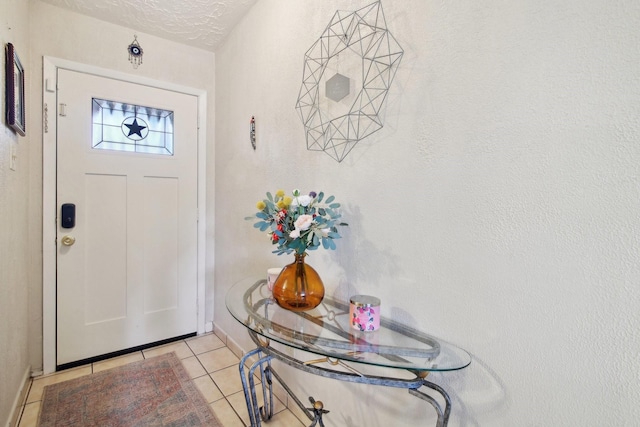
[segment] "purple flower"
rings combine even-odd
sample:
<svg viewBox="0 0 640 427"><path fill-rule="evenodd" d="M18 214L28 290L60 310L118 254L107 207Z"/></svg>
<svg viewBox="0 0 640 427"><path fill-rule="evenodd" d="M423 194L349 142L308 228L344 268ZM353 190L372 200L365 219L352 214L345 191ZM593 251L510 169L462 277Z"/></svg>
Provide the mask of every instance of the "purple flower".
<svg viewBox="0 0 640 427"><path fill-rule="evenodd" d="M309 195L311 198L315 198L317 195L317 193L313 191L312 190L309 194Z"/></svg>

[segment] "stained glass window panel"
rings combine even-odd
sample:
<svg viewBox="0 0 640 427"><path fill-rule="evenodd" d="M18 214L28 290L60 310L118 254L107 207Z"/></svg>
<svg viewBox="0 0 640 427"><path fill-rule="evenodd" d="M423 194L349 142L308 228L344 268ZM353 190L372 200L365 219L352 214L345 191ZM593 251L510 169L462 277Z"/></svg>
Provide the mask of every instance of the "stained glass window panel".
<svg viewBox="0 0 640 427"><path fill-rule="evenodd" d="M92 98L92 148L100 149L153 154L174 155L174 115L172 111L102 99Z"/></svg>

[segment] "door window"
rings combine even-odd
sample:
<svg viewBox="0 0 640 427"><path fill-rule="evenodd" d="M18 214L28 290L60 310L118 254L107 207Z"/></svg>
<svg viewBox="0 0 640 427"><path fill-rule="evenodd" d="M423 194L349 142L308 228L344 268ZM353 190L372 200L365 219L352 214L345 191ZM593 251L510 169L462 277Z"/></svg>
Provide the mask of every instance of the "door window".
<svg viewBox="0 0 640 427"><path fill-rule="evenodd" d="M174 115L172 111L102 99L92 98L92 145L93 149L113 150L129 152L168 155L172 156L174 152Z"/></svg>

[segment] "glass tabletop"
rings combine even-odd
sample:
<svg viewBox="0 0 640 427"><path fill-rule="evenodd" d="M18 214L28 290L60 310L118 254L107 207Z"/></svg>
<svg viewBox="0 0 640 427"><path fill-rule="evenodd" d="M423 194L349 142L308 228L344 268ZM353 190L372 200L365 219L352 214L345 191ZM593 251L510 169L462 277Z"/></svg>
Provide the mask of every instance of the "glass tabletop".
<svg viewBox="0 0 640 427"><path fill-rule="evenodd" d="M281 308L272 297L265 280L245 279L231 286L226 296L226 305L232 316L250 330L268 339L288 346L327 357L366 364L419 371L448 371L462 369L470 364L472 358L466 351L444 341L387 318L382 317L380 329L370 332L365 332L352 329L349 324L349 303L326 296L320 305L313 310L302 312L294 312Z"/></svg>

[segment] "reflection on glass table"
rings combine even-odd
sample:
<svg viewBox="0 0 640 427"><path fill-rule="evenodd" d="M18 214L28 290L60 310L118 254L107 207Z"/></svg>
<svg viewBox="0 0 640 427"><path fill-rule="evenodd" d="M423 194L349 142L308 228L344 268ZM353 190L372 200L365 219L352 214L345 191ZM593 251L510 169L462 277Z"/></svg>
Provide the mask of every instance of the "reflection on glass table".
<svg viewBox="0 0 640 427"><path fill-rule="evenodd" d="M320 305L311 311L295 312L283 309L277 305L266 285L266 280L246 279L232 286L226 297L226 305L232 316L246 327L257 348L244 356L240 363L240 372L252 426L260 426L261 421L268 421L273 414L272 378L276 379L315 425L322 425L323 403L310 397L312 408L307 408L293 393L271 366L271 360L275 359L304 372L345 381L408 389L410 393L426 401L433 406L438 414L438 426L446 426L451 408L449 396L443 388L425 379L430 371L451 371L466 368L472 360L466 351L444 341L387 318L382 317L380 329L372 332L365 332L352 329L349 323L349 303L326 296ZM362 365L406 370L414 374L416 378L408 379L365 374ZM272 345L271 341L320 356L304 361L288 355ZM260 372L265 406L259 409L256 397L254 375L256 368ZM445 405L444 411L437 400L423 391L423 387L434 390L444 397ZM245 372L246 360L256 355L258 359L249 369L249 376Z"/></svg>

